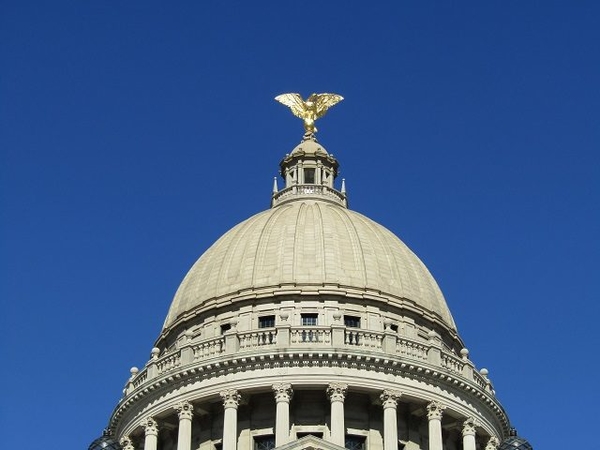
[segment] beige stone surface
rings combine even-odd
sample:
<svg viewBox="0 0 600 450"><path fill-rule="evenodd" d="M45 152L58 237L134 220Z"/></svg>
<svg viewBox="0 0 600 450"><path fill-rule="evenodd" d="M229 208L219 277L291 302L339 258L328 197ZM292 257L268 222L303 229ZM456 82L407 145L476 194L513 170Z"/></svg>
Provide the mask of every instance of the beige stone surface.
<svg viewBox="0 0 600 450"><path fill-rule="evenodd" d="M454 321L439 287L426 267L406 245L385 227L358 213L320 199L300 199L260 213L239 224L225 234L200 257L183 280L174 298L164 326L169 327L181 314L195 310L207 302L227 302L240 291L257 290L291 284L297 289L319 286L338 286L380 293L401 299L406 299L438 316L448 327L455 329Z"/></svg>

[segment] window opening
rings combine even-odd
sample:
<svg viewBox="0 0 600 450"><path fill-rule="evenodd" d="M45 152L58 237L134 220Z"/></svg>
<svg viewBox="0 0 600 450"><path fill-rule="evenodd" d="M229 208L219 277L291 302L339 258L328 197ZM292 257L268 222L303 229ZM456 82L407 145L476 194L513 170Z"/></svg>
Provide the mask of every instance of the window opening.
<svg viewBox="0 0 600 450"><path fill-rule="evenodd" d="M270 328L275 326L275 317L276 316L272 315L271 316L267 316L259 317L258 322L258 327L261 328Z"/></svg>
<svg viewBox="0 0 600 450"><path fill-rule="evenodd" d="M314 184L315 182L315 169L304 169L304 183L307 184Z"/></svg>
<svg viewBox="0 0 600 450"><path fill-rule="evenodd" d="M349 316L345 315L344 318L344 323L346 327L359 328L360 328L360 324L361 320L360 317L354 316Z"/></svg>
<svg viewBox="0 0 600 450"><path fill-rule="evenodd" d="M355 330L356 328L360 328L360 317L354 316L348 316L344 315L344 323L347 328L345 332L345 344L350 345L359 345L359 341L360 337L359 331Z"/></svg>
<svg viewBox="0 0 600 450"><path fill-rule="evenodd" d="M346 435L345 440L345 448L349 450L365 450L365 445L366 437L364 436L350 435Z"/></svg>
<svg viewBox="0 0 600 450"><path fill-rule="evenodd" d="M318 314L316 313L310 313L306 314L301 314L301 322L302 326L316 326L318 323Z"/></svg>
<svg viewBox="0 0 600 450"><path fill-rule="evenodd" d="M310 327L311 326L318 326L318 313L306 313L301 315L301 322L302 326ZM318 335L316 330L309 329L307 330L302 330L301 336L302 338L302 342L318 342Z"/></svg>
<svg viewBox="0 0 600 450"><path fill-rule="evenodd" d="M232 328L232 325L230 324L222 324L221 327L221 334L225 334L225 332L226 332Z"/></svg>
<svg viewBox="0 0 600 450"><path fill-rule="evenodd" d="M268 435L264 436L254 436L254 450L271 450L275 448L275 439L273 435Z"/></svg>

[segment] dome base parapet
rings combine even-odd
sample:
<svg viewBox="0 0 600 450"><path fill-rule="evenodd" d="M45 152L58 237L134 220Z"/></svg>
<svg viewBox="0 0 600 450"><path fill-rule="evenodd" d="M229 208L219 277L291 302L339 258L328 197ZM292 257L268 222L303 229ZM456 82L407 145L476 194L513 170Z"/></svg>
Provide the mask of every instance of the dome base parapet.
<svg viewBox="0 0 600 450"><path fill-rule="evenodd" d="M495 398L488 380L475 371L469 360L463 360L462 371L458 372L460 366L448 364L448 357L458 364L459 358L442 351L439 365L428 360L425 352L420 358L414 349L420 347L426 352L434 347L426 348L422 343L405 341L400 344L412 349L408 355L390 355L373 351L366 355L364 349L346 348L295 348L278 349L266 346L249 350L236 350L233 355L224 353L199 361L183 364L180 359L186 352L186 348L149 362L145 369L130 379L126 388L126 394L113 414L112 422L115 427L131 407L149 401L143 399L182 389L189 393L189 385L196 383L212 383L224 378L233 377L240 380L241 386L246 389L263 386L268 375L282 380L288 378L297 385L321 377L327 378L329 370L338 377L346 379L356 387L358 378L352 371L361 371L365 388L383 380L383 388L389 388L390 377L394 378L392 385L396 389L406 389L405 383L418 382L431 386L430 392L414 390L415 397L430 395L439 387L459 398L485 407L501 423L503 432L508 431L508 421L502 408ZM218 347L225 348L226 344L224 338ZM260 371L265 372L260 377L256 374Z"/></svg>
<svg viewBox="0 0 600 450"><path fill-rule="evenodd" d="M184 393L187 400L217 398L220 390L225 384L231 389L254 391L270 388L271 384L289 382L297 386L326 385L331 379L342 380L355 390L383 390L393 388L403 392L403 398L418 402L438 398L447 404L452 397L454 403L448 406L465 417L474 412L469 409L476 405L478 412L487 411L488 431L493 434L494 430L502 434L508 433L509 424L503 409L481 377L470 380L461 375L423 361L416 361L405 358L376 355L367 356L362 352L345 351L327 352L317 350L297 351L292 350L267 352L239 353L234 356L213 358L202 363L178 367L153 379L148 379L127 393L113 413L110 426L120 432L131 432L122 428L126 422L131 427L131 417L139 415L139 408L161 399L156 408L168 409L182 400L178 397ZM173 395L173 399L168 402L164 400Z"/></svg>

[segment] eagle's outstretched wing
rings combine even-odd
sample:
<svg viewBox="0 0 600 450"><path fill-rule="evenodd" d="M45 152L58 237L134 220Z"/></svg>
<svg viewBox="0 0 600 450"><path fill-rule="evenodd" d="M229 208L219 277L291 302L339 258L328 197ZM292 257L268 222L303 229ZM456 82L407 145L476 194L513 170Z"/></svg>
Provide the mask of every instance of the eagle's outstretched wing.
<svg viewBox="0 0 600 450"><path fill-rule="evenodd" d="M306 106L300 95L297 93L288 93L286 94L282 94L276 97L275 96L275 100L290 108L293 114L300 118L304 119L305 114L306 110Z"/></svg>
<svg viewBox="0 0 600 450"><path fill-rule="evenodd" d="M337 94L325 93L321 93L319 94L312 94L308 100L314 102L315 106L316 117L318 118L323 116L329 108L343 100L343 97Z"/></svg>

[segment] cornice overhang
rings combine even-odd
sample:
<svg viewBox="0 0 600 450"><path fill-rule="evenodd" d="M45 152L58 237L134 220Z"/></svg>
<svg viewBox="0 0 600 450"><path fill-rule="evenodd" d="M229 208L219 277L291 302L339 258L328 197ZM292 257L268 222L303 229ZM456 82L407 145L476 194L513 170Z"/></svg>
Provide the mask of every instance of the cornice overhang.
<svg viewBox="0 0 600 450"><path fill-rule="evenodd" d="M194 383L203 382L230 374L263 370L277 370L278 379L294 382L299 377L292 371L283 376L280 369L299 367L353 369L367 372L378 372L414 380L455 393L462 399L482 406L494 417L501 428L503 434L507 435L510 428L506 413L493 394L477 383L455 373L422 361L409 360L399 357L382 354L365 355L364 352L355 352L345 349L330 351L266 351L236 355L205 360L200 364L191 364L163 374L140 385L121 400L113 412L110 422L112 428L117 429L121 420L131 408L136 409L136 404L146 404L157 398L163 398L170 392L177 391ZM256 388L265 383L265 377L252 377L243 380L238 387L235 382L227 382L231 387L242 389L251 387ZM351 385L356 379L356 374L349 372L347 376Z"/></svg>

